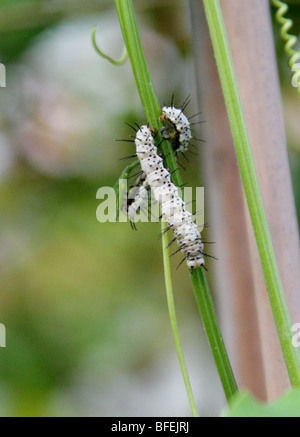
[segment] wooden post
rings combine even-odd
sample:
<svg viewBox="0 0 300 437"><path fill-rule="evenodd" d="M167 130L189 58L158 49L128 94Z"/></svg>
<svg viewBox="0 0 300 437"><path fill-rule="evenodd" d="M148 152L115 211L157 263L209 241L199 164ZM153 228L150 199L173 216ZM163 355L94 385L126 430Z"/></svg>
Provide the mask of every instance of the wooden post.
<svg viewBox="0 0 300 437"><path fill-rule="evenodd" d="M260 398L274 399L290 386L270 307L248 212L238 176L236 159L233 154L227 120L224 114L224 105L220 93L219 82L204 44L204 30L201 37L203 42L195 50L195 56L198 63L197 76L200 89L205 90L201 95L201 109L208 110L211 115L208 127L210 154L209 176L208 183L213 185L212 220L219 226L216 238L221 238L221 255L227 258L221 261L226 267L219 274L219 285L225 277L226 289L220 288L223 318L231 316L234 323L226 322L237 358L238 381L251 389ZM293 323L300 322L300 298L299 294L300 270L299 240L288 158L272 29L268 0L221 0L225 23L254 156L257 171L275 252L288 305ZM260 337L264 376L263 382L259 355ZM195 38L195 17L194 22L194 43L196 46L199 35ZM191 0L192 9L201 3ZM225 275L228 268L230 275Z"/></svg>
<svg viewBox="0 0 300 437"><path fill-rule="evenodd" d="M252 147L263 199L282 282L293 323L300 322L300 267L299 238L288 157L275 52L268 0L249 0L241 2L237 0L226 0L221 2L231 50ZM252 260L262 348L267 394L268 399L274 399L289 387L289 381L277 335L265 286L251 224L247 221L251 244Z"/></svg>
<svg viewBox="0 0 300 437"><path fill-rule="evenodd" d="M205 221L208 221L210 234L207 238L216 242L214 246L209 246L209 252L219 257L219 262L209 262L210 279L215 283L215 288L218 292L216 297L218 310L221 320L222 331L233 369L239 388L246 387L257 397L263 401L266 397L255 298L248 238L244 197L239 171L225 105L204 12L201 2L194 0L190 0L197 91L198 95L198 105L206 121L204 135L207 143L202 146L200 151L201 167L204 172L205 184L206 214Z"/></svg>

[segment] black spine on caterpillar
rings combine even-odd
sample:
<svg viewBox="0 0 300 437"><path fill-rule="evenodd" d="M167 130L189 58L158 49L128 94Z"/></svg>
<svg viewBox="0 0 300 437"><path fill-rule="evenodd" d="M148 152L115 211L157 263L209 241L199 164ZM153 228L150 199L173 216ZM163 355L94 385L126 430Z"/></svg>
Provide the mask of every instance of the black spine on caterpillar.
<svg viewBox="0 0 300 437"><path fill-rule="evenodd" d="M142 171L145 173L147 182L151 188L155 199L159 204L161 208L162 216L167 223L169 228L173 230L175 238L176 238L180 249L185 256L188 267L192 269L199 267L204 266L203 249L203 244L201 239L201 235L196 224L192 221L192 215L186 208L186 203L179 197L178 188L171 181L171 176L169 171L164 168L162 159L157 153L157 148L154 143L153 134L154 130L144 125L137 131L135 140L136 148L136 152L141 164Z"/></svg>

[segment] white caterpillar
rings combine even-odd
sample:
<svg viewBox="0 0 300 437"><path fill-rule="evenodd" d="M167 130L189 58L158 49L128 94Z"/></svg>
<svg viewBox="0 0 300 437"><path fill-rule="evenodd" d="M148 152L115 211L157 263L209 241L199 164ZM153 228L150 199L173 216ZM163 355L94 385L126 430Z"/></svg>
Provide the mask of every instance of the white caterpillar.
<svg viewBox="0 0 300 437"><path fill-rule="evenodd" d="M162 128L161 131L163 138L168 139L172 142L173 148L176 153L183 153L188 150L188 145L192 137L191 129L189 120L183 113L182 109L178 109L172 106L170 107L164 106L162 109L162 114L159 119L163 121L167 124L167 127Z"/></svg>
<svg viewBox="0 0 300 437"><path fill-rule="evenodd" d="M186 204L180 197L178 193L178 189L171 181L170 172L164 168L162 159L157 153L157 148L154 143L153 134L154 130L145 125L140 127L136 134L135 142L136 146L136 152L141 164L142 171L145 173L147 182L152 189L155 199L159 204L161 208L162 216L167 223L169 228L173 230L174 234L179 246L179 250L183 252L189 268L193 269L199 267L204 266L203 249L203 244L201 240L201 235L192 219L192 214L186 208Z"/></svg>

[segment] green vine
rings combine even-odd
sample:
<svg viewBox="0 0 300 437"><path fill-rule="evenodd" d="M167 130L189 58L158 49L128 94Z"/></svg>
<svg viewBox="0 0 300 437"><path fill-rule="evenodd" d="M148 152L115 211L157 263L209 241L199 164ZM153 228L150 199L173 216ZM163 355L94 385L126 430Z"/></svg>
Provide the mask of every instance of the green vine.
<svg viewBox="0 0 300 437"><path fill-rule="evenodd" d="M128 53L140 97L148 123L158 131L162 124L159 119L160 113L160 107L149 73L141 44L134 14L133 6L131 0L115 0L116 7L124 40ZM205 277L205 273L200 269L195 269L192 273L194 290L196 295L197 302L205 329L225 393L228 402L237 391L237 386L232 371L217 321L209 289ZM171 145L168 141L164 141L161 146L166 163L170 170L174 182L178 187L182 186L181 176L179 171L175 171L177 167L174 153Z"/></svg>
<svg viewBox="0 0 300 437"><path fill-rule="evenodd" d="M167 234L165 231L166 225L163 220L161 221L162 227L162 246L163 254L164 270L167 300L171 325L178 357L187 393L192 411L194 416L198 418L198 415L192 390L181 347L179 337L179 335L176 317L175 307L172 284L171 276L170 257L168 246L168 241Z"/></svg>

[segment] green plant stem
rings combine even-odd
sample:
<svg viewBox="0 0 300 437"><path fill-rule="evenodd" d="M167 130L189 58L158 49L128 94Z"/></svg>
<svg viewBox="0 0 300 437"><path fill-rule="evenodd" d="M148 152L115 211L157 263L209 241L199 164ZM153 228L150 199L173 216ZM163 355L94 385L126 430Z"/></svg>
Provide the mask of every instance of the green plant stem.
<svg viewBox="0 0 300 437"><path fill-rule="evenodd" d="M186 389L192 411L194 416L197 417L199 416L197 411L193 394L183 354L181 347L178 330L176 316L171 277L171 272L169 251L167 247L168 245L168 239L167 234L168 233L164 232L166 225L162 219L161 224L163 234L162 239L163 256L165 281L167 300L170 320L174 338L175 344L180 365Z"/></svg>
<svg viewBox="0 0 300 437"><path fill-rule="evenodd" d="M195 297L205 330L214 358L228 402L231 398L238 390L223 340L216 316L214 305L207 280L205 273L202 269L197 268L192 271L191 278L193 284Z"/></svg>
<svg viewBox="0 0 300 437"><path fill-rule="evenodd" d="M132 2L131 0L115 0L116 7L126 48L128 53L139 94L146 117L151 127L153 127L157 130L164 126L159 120L161 109L157 98L154 89L149 73L140 40L138 30L136 24ZM169 168L175 170L177 166L173 150L169 142L164 141L161 146L163 154L166 158L165 160ZM174 172L172 179L177 186L181 186L182 184L179 172Z"/></svg>
<svg viewBox="0 0 300 437"><path fill-rule="evenodd" d="M300 359L298 351L292 344L291 320L285 299L269 231L254 163L250 142L235 75L219 0L203 0L207 20L209 27L220 78L235 146L236 153L249 210L260 257L265 280L270 302L291 384L296 387L300 387Z"/></svg>
<svg viewBox="0 0 300 437"><path fill-rule="evenodd" d="M131 0L115 0L116 7L124 40L131 64L142 104L149 124L157 129L163 126L159 121L160 108L149 73L140 41ZM205 277L205 273L196 269L192 275L194 289L200 314L205 316L202 319L219 373L228 402L232 395L237 392L237 386L231 368L218 324L209 289ZM177 167L177 165L172 147L169 142L165 141L161 144L166 163L170 170L174 183L178 186L182 185L181 177L179 171L174 172ZM213 328L213 334L209 333ZM218 352L214 351L217 347Z"/></svg>

